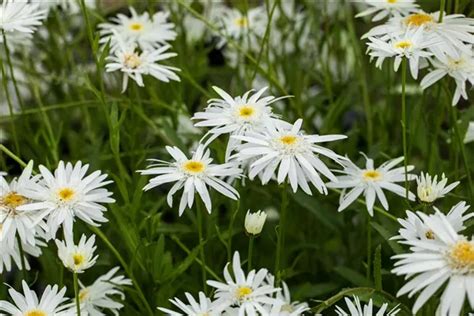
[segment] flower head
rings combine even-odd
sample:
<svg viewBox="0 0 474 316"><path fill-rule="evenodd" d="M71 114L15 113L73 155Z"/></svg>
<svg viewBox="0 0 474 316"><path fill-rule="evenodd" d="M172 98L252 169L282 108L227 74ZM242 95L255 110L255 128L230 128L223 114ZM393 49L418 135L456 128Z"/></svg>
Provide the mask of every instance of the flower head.
<svg viewBox="0 0 474 316"><path fill-rule="evenodd" d="M172 310L166 308L160 307L158 309L163 312L167 315L174 316L179 316L183 315L192 316L217 316L222 315L221 310L217 310L215 302L212 302L203 292L199 292L199 302L189 293L185 293L186 298L189 303L187 304L179 299L178 298L170 299L170 302L178 308L181 312L176 312Z"/></svg>
<svg viewBox="0 0 474 316"><path fill-rule="evenodd" d="M344 298L348 309L351 316L373 316L373 303L371 298L368 303L362 307L359 297L353 295L354 303L347 297ZM387 309L389 304L384 302L376 314L376 316L394 316L399 313L400 309L396 306L388 312ZM338 316L342 316L349 315L342 307L336 306L336 312Z"/></svg>
<svg viewBox="0 0 474 316"><path fill-rule="evenodd" d="M36 30L37 26L41 25L42 20L46 18L47 14L46 10L41 10L37 4L27 3L27 1L17 0L4 0L0 7L0 30L3 30L8 33L13 31L32 34Z"/></svg>
<svg viewBox="0 0 474 316"><path fill-rule="evenodd" d="M414 0L365 0L366 4L370 7L356 15L356 17L361 17L370 15L375 14L371 21L379 21L389 16L403 16L415 10L418 6Z"/></svg>
<svg viewBox="0 0 474 316"><path fill-rule="evenodd" d="M254 213L250 213L250 209L248 211L245 218L245 229L248 234L252 235L256 235L260 234L263 228L266 218L266 213L262 211L258 211Z"/></svg>
<svg viewBox="0 0 474 316"><path fill-rule="evenodd" d="M15 238L12 245L5 240L0 241L0 275L5 271L10 272L12 269L14 263L19 270L21 269L30 270L30 265L28 261L28 256L36 257L40 256L42 252L39 246L43 246L44 244L40 242L36 241L36 244L34 246L28 243L22 243L22 247L24 254L23 259L21 256L19 244L17 239ZM0 223L0 231L2 230L2 226Z"/></svg>
<svg viewBox="0 0 474 316"><path fill-rule="evenodd" d="M421 173L419 177L416 178L417 184L417 193L419 200L425 203L432 203L436 200L443 197L457 186L460 182L458 181L446 186L448 180L443 173L439 182L436 174L433 178L428 174Z"/></svg>
<svg viewBox="0 0 474 316"><path fill-rule="evenodd" d="M94 256L94 252L96 248L95 243L95 235L92 235L88 240L86 235L82 235L78 245L75 245L72 238L67 238L65 242L64 241L56 240L56 244L58 248L58 256L62 262L64 266L74 273L83 273L87 269L93 266L97 260L98 256Z"/></svg>
<svg viewBox="0 0 474 316"><path fill-rule="evenodd" d="M238 192L230 185L221 179L227 177L237 177L241 175L242 170L233 163L213 164L213 160L210 156L210 151L200 144L190 159L179 148L166 146L166 149L175 161L173 162L167 162L159 160L150 160L157 163L150 165L148 169L138 171L143 175L155 175L143 189L148 190L167 183L175 182L171 188L167 196L167 202L171 208L173 201L173 195L178 191L183 189L179 207L179 215L181 216L187 205L190 209L193 204L196 191L204 203L209 214L212 209L212 204L209 192L207 186L212 188L231 199L236 200L239 198Z"/></svg>

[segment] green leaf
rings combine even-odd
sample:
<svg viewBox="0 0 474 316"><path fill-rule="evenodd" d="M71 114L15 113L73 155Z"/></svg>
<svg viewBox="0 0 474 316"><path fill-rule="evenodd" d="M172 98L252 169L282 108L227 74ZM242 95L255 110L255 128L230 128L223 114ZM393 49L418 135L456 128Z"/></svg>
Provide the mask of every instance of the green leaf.
<svg viewBox="0 0 474 316"><path fill-rule="evenodd" d="M347 267L341 266L342 267L337 267L333 270L337 273L342 277L353 284L357 286L370 286L370 282L367 280L365 276L358 272L352 269Z"/></svg>
<svg viewBox="0 0 474 316"><path fill-rule="evenodd" d="M373 268L374 280L376 290L382 290L382 274L381 269L382 271L381 254L381 249L383 248L379 244L376 248L374 258Z"/></svg>
<svg viewBox="0 0 474 316"><path fill-rule="evenodd" d="M402 247L395 241L390 239L395 235L391 233L386 229L386 228L377 223L372 221L371 224L374 229L385 239L393 251L397 254L403 253L404 251Z"/></svg>

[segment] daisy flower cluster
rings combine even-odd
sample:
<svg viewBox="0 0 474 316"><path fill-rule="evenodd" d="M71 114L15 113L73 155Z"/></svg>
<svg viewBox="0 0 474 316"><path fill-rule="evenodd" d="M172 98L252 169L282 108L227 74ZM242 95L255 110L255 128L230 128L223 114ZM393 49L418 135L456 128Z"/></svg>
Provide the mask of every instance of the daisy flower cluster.
<svg viewBox="0 0 474 316"><path fill-rule="evenodd" d="M420 82L421 88L426 89L444 77L449 76L454 79L456 86L452 100L452 105L456 105L461 98L467 99L467 84L474 84L474 19L466 17L461 14L447 14L443 11L433 12L426 12L420 9L414 1L391 1L365 0L370 7L356 16L360 17L375 14L372 21L378 21L388 18L385 23L374 27L362 37L369 39L367 52L371 57L376 59L376 65L379 69L386 58L394 58L394 70L397 71L402 61L407 60L413 78L417 79L419 69L427 68L428 72Z"/></svg>
<svg viewBox="0 0 474 316"><path fill-rule="evenodd" d="M309 310L308 304L303 302L292 301L289 289L285 282L282 282L282 287L277 287L273 276L269 273L267 269L251 270L246 274L241 267L240 253L235 251L232 262L232 274L229 270L230 263L225 266L223 274L226 282L211 280L206 282L215 289L214 298L207 297L203 292L200 292L197 300L189 293L185 293L188 303L184 302L178 298L169 299L175 307L179 309L179 312L162 307L157 308L167 315L175 316L182 315L229 315L227 316L249 315L298 316Z"/></svg>

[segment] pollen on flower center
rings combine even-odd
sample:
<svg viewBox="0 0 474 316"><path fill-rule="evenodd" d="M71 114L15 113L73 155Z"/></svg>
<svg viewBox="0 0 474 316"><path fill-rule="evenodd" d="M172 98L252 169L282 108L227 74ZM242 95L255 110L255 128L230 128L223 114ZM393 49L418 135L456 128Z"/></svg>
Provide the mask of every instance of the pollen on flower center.
<svg viewBox="0 0 474 316"><path fill-rule="evenodd" d="M142 23L134 22L136 23L131 23L129 26L130 30L137 32L142 30L144 26L143 25Z"/></svg>
<svg viewBox="0 0 474 316"><path fill-rule="evenodd" d="M367 181L377 181L381 179L382 178L382 174L379 171L375 170L367 170L363 172L362 177Z"/></svg>
<svg viewBox="0 0 474 316"><path fill-rule="evenodd" d="M58 191L58 195L61 201L65 202L69 201L73 199L75 195L75 191L73 189L69 188L65 187L67 188L63 188Z"/></svg>
<svg viewBox="0 0 474 316"><path fill-rule="evenodd" d="M200 173L204 171L205 167L204 163L203 163L199 161L189 160L182 165L183 170L187 173L192 174L196 174Z"/></svg>
<svg viewBox="0 0 474 316"><path fill-rule="evenodd" d="M245 17L241 17L234 20L235 25L241 28L247 27L248 25L248 19Z"/></svg>
<svg viewBox="0 0 474 316"><path fill-rule="evenodd" d="M35 310L31 310L27 312L26 312L25 316L47 316L46 312L36 309Z"/></svg>
<svg viewBox="0 0 474 316"><path fill-rule="evenodd" d="M387 2L392 4L397 2L397 0L387 0Z"/></svg>
<svg viewBox="0 0 474 316"><path fill-rule="evenodd" d="M280 137L279 141L285 145L290 146L295 144L298 140L297 136L293 135L287 135Z"/></svg>
<svg viewBox="0 0 474 316"><path fill-rule="evenodd" d="M89 289L87 288L83 288L85 289L81 289L79 293L79 298L80 302L83 302L88 299L89 295Z"/></svg>
<svg viewBox="0 0 474 316"><path fill-rule="evenodd" d="M255 108L249 105L244 105L238 108L238 116L242 118L247 119L251 118L255 113Z"/></svg>
<svg viewBox="0 0 474 316"><path fill-rule="evenodd" d="M405 24L407 24L409 26L414 26L418 27L434 21L433 17L430 15L423 13L417 13L409 16L405 19Z"/></svg>
<svg viewBox="0 0 474 316"><path fill-rule="evenodd" d="M394 44L395 48L406 49L410 48L414 45L413 44L411 41L407 40L405 40L397 42Z"/></svg>
<svg viewBox="0 0 474 316"><path fill-rule="evenodd" d="M464 240L457 242L452 248L449 254L449 258L451 259L451 265L456 269L468 270L469 271L474 269L474 243Z"/></svg>
<svg viewBox="0 0 474 316"><path fill-rule="evenodd" d="M458 70L462 68L466 65L465 60L461 58L462 59L449 59L448 64L450 69L453 70Z"/></svg>
<svg viewBox="0 0 474 316"><path fill-rule="evenodd" d="M85 258L83 254L79 253L75 253L75 255L74 253L72 257L73 259L74 265L77 266L81 265L85 260Z"/></svg>
<svg viewBox="0 0 474 316"><path fill-rule="evenodd" d="M126 66L130 68L134 69L138 68L141 64L142 62L139 55L136 53L130 53L124 55L124 59L123 61Z"/></svg>
<svg viewBox="0 0 474 316"><path fill-rule="evenodd" d="M244 300L254 291L249 287L243 286L238 288L236 294L237 298L242 301L243 300Z"/></svg>
<svg viewBox="0 0 474 316"><path fill-rule="evenodd" d="M27 202L27 198L15 192L10 192L4 196L0 198L0 205L3 205L11 209L15 209L19 206L23 205Z"/></svg>

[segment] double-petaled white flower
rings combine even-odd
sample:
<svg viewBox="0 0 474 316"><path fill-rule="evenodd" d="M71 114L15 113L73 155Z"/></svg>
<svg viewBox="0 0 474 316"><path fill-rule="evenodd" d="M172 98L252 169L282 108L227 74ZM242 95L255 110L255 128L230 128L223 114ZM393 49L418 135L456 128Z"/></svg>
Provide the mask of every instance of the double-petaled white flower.
<svg viewBox="0 0 474 316"><path fill-rule="evenodd" d="M415 2L415 0L367 0L363 1L369 6L369 8L357 14L356 17L361 17L370 15L375 14L372 19L373 22L379 21L387 17L394 16L404 16L415 10L418 6Z"/></svg>
<svg viewBox="0 0 474 316"><path fill-rule="evenodd" d="M446 215L437 210L436 214L428 215L421 213L417 213L430 232L429 238L421 239L417 237L409 239L403 242L411 247L408 253L393 256L397 261L392 272L398 275L404 275L410 280L398 291L397 296L408 294L410 297L419 293L412 310L415 315L430 297L447 283L442 293L436 314L441 316L454 315L460 315L466 296L472 309L474 306L474 241L465 236L458 234Z"/></svg>
<svg viewBox="0 0 474 316"><path fill-rule="evenodd" d="M39 169L42 177L42 181L30 184L30 188L27 195L36 201L18 207L18 209L24 211L39 211L46 212L46 221L48 237L53 239L59 227L63 226L65 234L72 236L73 228L73 223L76 217L90 225L99 226L99 224L107 221L103 214L106 210L102 203L113 203L116 201L110 197L113 193L102 187L113 182L111 181L106 181L107 175L100 172L102 171L96 171L86 176L89 166L88 164L84 165L79 160L75 165L61 161L53 174L44 166L40 165Z"/></svg>
<svg viewBox="0 0 474 316"><path fill-rule="evenodd" d="M314 185L320 193L327 194L327 189L319 173L333 181L337 181L336 177L322 161L319 157L324 156L338 162L345 159L345 158L328 149L317 144L321 143L338 140L348 137L344 135L305 135L301 129L302 123L302 119L298 119L293 126L280 125L269 124L266 130L260 133L248 133L244 136L232 136L244 142L246 142L238 146L238 153L236 157L238 161L251 160L249 175L249 179L254 179L257 175L260 177L262 184L266 184L276 173L276 179L278 183L283 183L286 179L289 183L295 193L299 187L308 194L312 194L308 183Z"/></svg>
<svg viewBox="0 0 474 316"><path fill-rule="evenodd" d="M0 7L0 31L11 32L15 31L30 34L34 32L38 26L40 26L47 15L47 11L39 8L38 4L32 3L22 0L4 0Z"/></svg>
<svg viewBox="0 0 474 316"><path fill-rule="evenodd" d="M175 306L181 311L177 312L166 308L161 307L157 308L161 311L170 316L201 316L205 315L210 316L217 316L222 315L222 311L217 309L215 303L202 292L199 292L199 302L189 293L185 293L186 299L188 300L188 304L184 302L178 298L174 298L169 300Z"/></svg>
<svg viewBox="0 0 474 316"><path fill-rule="evenodd" d="M246 232L251 235L257 235L261 233L267 217L266 213L262 211L258 211L253 213L251 213L249 209L245 217L245 224L244 224Z"/></svg>
<svg viewBox="0 0 474 316"><path fill-rule="evenodd" d="M110 39L112 50L120 50L120 44L115 35L117 32L123 39L124 43L128 46L136 46L143 50L154 51L162 46L168 46L168 42L172 41L176 38L177 34L174 30L174 24L167 22L169 16L169 12L158 12L151 16L147 11L142 14L138 14L135 9L130 7L131 17L121 14L111 19L111 23L105 23L99 24L101 38L99 42L105 45Z"/></svg>
<svg viewBox="0 0 474 316"><path fill-rule="evenodd" d="M361 194L364 194L368 212L373 217L373 208L376 198L380 201L385 210L389 210L389 205L383 190L390 191L402 197L406 196L406 189L396 183L405 181L405 178L410 181L415 179L415 175L409 174L405 175L404 167L393 168L403 161L403 157L390 160L375 168L373 160L366 157L366 166L363 170L349 160L342 161L345 170L339 171L342 175L337 177L337 182L328 183L327 186L333 188L340 188L345 190L341 193L338 211L342 211L355 201ZM414 201L415 195L408 191L408 198ZM407 173L415 168L411 165L407 167ZM351 189L347 193L345 189Z"/></svg>
<svg viewBox="0 0 474 316"><path fill-rule="evenodd" d="M209 149L206 149L204 145L200 144L190 159L177 147L165 147L175 161L173 162L151 159L155 163L149 166L147 170L138 171L143 175L155 175L144 188L145 191L164 184L175 182L169 191L167 197L167 202L171 208L173 201L173 195L178 191L183 189L179 207L179 215L181 216L187 205L190 209L194 202L195 193L197 192L201 198L209 214L212 209L212 204L207 185L229 198L236 200L239 198L238 192L230 185L221 179L229 177L241 177L242 170L233 163L213 164Z"/></svg>
<svg viewBox="0 0 474 316"><path fill-rule="evenodd" d="M354 303L347 297L344 298L346 304L349 311L349 313L339 306L336 306L336 312L338 316L349 316L347 315L356 316L370 316L374 315L373 306L373 302L371 298L368 303L363 306L361 304L359 297L353 295ZM382 305L375 315L376 316L394 316L398 314L401 309L396 306L389 310L388 309L388 303L383 303Z"/></svg>
<svg viewBox="0 0 474 316"><path fill-rule="evenodd" d="M438 181L438 177L436 174L433 179L428 173L424 174L423 172L416 178L417 186L417 191L418 199L423 202L428 203L432 203L436 200L443 197L448 193L454 189L460 182L458 181L452 183L446 186L448 180L443 173L439 182Z"/></svg>
<svg viewBox="0 0 474 316"><path fill-rule="evenodd" d="M94 252L96 248L95 243L95 235L92 235L88 240L86 235L82 235L79 242L76 246L72 238L68 238L64 241L57 240L55 241L58 248L58 257L62 262L65 267L74 273L83 273L87 269L93 266L97 260L98 256L94 256Z"/></svg>

